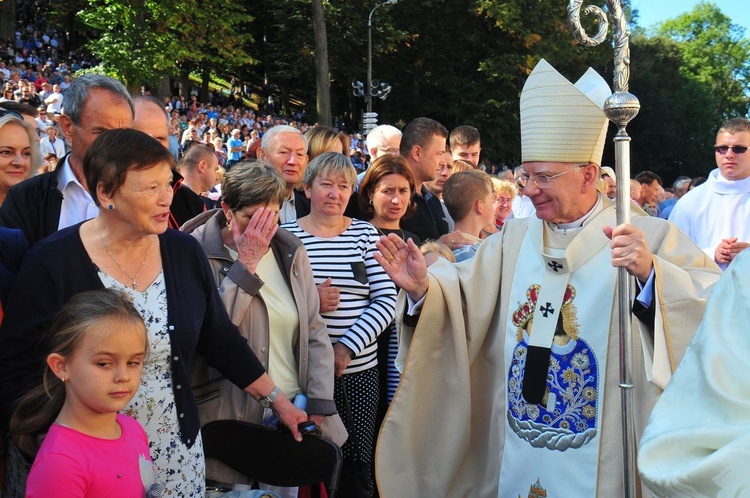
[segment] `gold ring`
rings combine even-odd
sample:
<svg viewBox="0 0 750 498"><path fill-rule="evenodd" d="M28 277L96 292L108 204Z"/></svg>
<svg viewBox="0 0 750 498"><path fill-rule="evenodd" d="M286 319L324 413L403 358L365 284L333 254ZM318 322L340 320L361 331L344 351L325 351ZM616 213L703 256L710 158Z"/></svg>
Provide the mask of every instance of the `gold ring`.
<svg viewBox="0 0 750 498"><path fill-rule="evenodd" d="M392 256L390 256L386 258L389 263L393 262L395 258Z"/></svg>
<svg viewBox="0 0 750 498"><path fill-rule="evenodd" d="M455 239L452 239L451 242L452 245L455 245Z"/></svg>

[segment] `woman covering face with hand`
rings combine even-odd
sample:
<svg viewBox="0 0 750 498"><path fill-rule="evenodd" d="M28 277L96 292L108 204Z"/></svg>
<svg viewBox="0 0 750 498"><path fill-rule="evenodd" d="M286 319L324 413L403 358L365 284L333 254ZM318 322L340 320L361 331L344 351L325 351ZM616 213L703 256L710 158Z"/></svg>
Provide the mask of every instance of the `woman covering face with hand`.
<svg viewBox="0 0 750 498"><path fill-rule="evenodd" d="M298 405L304 400L311 421L322 427L324 436L341 445L346 439L346 433L333 400L334 368L333 349L319 311L319 300L307 252L298 238L278 226L278 213L285 194L285 182L274 168L264 163L238 163L223 178L221 209L210 210L187 223L181 228L198 240L206 253L223 302L230 316L281 390ZM194 391L199 402L201 425L217 419L236 419L258 424L267 423L273 415L250 396L238 390L218 372L199 360L195 372ZM209 460L207 464L208 478L221 483L246 483L247 479L217 461Z"/></svg>

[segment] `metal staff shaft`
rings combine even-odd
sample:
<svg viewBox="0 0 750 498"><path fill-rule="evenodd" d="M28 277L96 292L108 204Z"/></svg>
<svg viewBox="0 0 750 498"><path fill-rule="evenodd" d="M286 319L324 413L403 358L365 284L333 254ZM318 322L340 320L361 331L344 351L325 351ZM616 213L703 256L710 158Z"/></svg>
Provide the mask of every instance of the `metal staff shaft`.
<svg viewBox="0 0 750 498"><path fill-rule="evenodd" d="M630 222L630 138L626 131L626 126L638 113L640 106L637 98L628 92L629 68L629 33L619 0L605 0L614 25L614 93L605 101L604 110L606 117L617 126L618 130L615 137L616 183L617 192L616 205L618 225ZM620 379L622 416L624 497L633 498L638 494L636 488L637 478L635 467L637 444L635 431L633 401L632 360L633 344L631 324L632 279L625 268L618 268L618 308ZM594 15L597 19L599 31L593 38L587 36L580 22L580 13L583 0L570 0L568 7L569 21L575 37L585 46L596 46L605 40L608 26L606 14L597 6L586 6L583 11L585 15Z"/></svg>

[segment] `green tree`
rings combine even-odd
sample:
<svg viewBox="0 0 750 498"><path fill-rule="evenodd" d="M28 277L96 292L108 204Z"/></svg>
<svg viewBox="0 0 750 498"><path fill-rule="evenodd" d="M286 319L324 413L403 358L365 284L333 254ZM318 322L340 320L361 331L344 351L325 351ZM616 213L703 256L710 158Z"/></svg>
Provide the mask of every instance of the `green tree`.
<svg viewBox="0 0 750 498"><path fill-rule="evenodd" d="M156 81L163 76L173 76L178 67L202 71L206 88L210 68L221 69L238 64L248 64L255 61L242 49L248 40L240 28L251 20L239 2L231 1L206 3L195 0L177 0L173 2L164 2L153 0L89 0L87 7L78 13L79 18L88 27L96 31L97 36L89 40L87 46L101 61L103 71L117 76L133 91L143 83Z"/></svg>
<svg viewBox="0 0 750 498"><path fill-rule="evenodd" d="M695 176L704 175L714 167L712 147L716 129L714 123L715 115L713 98L710 88L683 74L684 63L681 48L677 42L663 37L635 36L631 42L631 92L638 97L641 105L640 112L627 128L631 138L631 169L633 176L643 170L653 171L662 176L666 186L671 184L676 177L682 175ZM614 164L613 148L608 146L605 156L605 163Z"/></svg>
<svg viewBox="0 0 750 498"><path fill-rule="evenodd" d="M715 115L713 124L718 125L721 121L728 118L747 115L750 108L750 40L744 37L745 29L732 23L730 18L722 13L715 4L703 2L699 4L690 12L663 23L658 31L658 36L664 36L676 41L682 54L683 63L681 69L682 74L708 88L714 97Z"/></svg>

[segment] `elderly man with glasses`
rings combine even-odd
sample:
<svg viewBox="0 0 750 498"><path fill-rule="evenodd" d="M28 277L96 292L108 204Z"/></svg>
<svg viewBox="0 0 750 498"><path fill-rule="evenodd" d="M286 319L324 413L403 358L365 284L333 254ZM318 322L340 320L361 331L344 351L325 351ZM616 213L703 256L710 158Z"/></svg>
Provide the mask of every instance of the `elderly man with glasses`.
<svg viewBox="0 0 750 498"><path fill-rule="evenodd" d="M675 205L668 219L679 227L723 269L742 251L750 246L750 160L750 120L743 118L734 118L725 122L718 131L714 148L717 168L711 172L707 181L684 195Z"/></svg>
<svg viewBox="0 0 750 498"><path fill-rule="evenodd" d="M618 316L626 312L633 323L635 424L641 431L660 393L669 380L701 318L709 291L720 275L719 267L673 225L634 208L632 223L616 226L615 205L596 190L608 123L601 106L612 91L592 68L573 86L543 59L530 74L520 98L523 172L517 181L536 208L536 216L508 221L501 232L486 239L471 260L455 264L437 262L428 269L417 247L392 235L380 239L378 260L402 291L396 322L401 322L399 358L403 378L381 430L376 463L381 496L488 496L513 497L531 495L593 497L620 496L623 488L620 414ZM624 267L634 280L633 311L617 309L617 267Z"/></svg>

